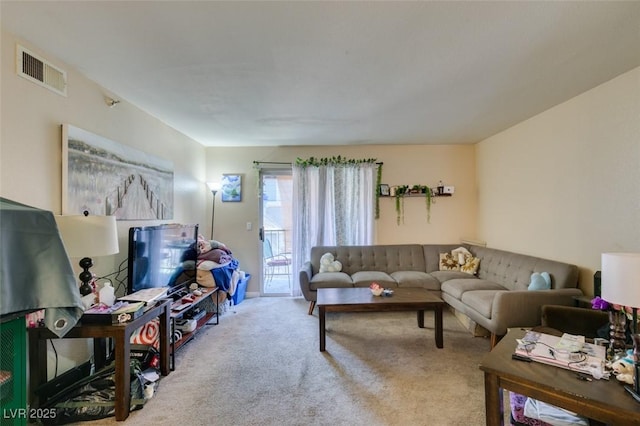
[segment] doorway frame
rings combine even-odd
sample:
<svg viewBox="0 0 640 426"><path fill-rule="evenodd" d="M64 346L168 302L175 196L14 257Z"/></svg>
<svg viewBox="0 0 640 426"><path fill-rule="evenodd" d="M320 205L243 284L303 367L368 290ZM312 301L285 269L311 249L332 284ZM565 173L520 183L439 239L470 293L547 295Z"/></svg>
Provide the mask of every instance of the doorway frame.
<svg viewBox="0 0 640 426"><path fill-rule="evenodd" d="M285 243L284 246L284 253L289 252L289 259L291 259L291 251L290 242L288 250L286 245L287 237L291 242L292 222L292 214L288 219L289 225L288 229L285 224L281 229L275 230L269 230L265 229L265 203L269 201L265 199L264 192L265 176L288 176L291 180L290 190L293 187L292 180L293 173L291 165L281 164L277 166L260 168L259 173L259 186L260 190L259 205L259 233L260 268L260 297L280 297L291 296L294 275L292 260L288 267L288 291L267 291L267 281L265 259L265 251L264 242L266 235L270 231L283 231ZM289 196L289 208L284 210L292 211L292 198ZM278 244L274 252L279 253L282 244ZM280 201L284 200L281 197Z"/></svg>

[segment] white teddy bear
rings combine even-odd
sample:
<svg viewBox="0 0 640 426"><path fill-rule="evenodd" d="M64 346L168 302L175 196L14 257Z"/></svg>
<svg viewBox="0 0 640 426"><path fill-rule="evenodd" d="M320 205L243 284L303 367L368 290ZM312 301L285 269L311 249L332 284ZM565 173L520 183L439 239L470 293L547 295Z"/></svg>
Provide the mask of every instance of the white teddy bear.
<svg viewBox="0 0 640 426"><path fill-rule="evenodd" d="M319 272L338 272L342 270L342 263L334 258L333 254L329 253L325 253L320 260L320 267Z"/></svg>
<svg viewBox="0 0 640 426"><path fill-rule="evenodd" d="M633 360L628 356L612 363L611 368L614 374L619 381L632 385L634 384L634 369Z"/></svg>

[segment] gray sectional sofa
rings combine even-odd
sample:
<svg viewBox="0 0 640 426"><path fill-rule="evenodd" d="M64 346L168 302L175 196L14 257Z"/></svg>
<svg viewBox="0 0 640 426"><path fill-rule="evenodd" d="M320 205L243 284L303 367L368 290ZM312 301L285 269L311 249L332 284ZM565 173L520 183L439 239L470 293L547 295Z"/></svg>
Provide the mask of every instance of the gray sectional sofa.
<svg viewBox="0 0 640 426"><path fill-rule="evenodd" d="M310 302L309 315L313 312L318 288L351 287L367 287L374 281L386 288L407 287L421 287L436 292L450 306L491 332L492 346L506 333L508 327L540 325L542 305L573 305L575 296L583 295L578 287L578 268L574 265L496 249L460 244L406 244L401 245L345 246L317 246L312 248L310 260L304 264L299 273L300 286L305 299ZM453 270L441 270L440 253L449 253L458 247L464 247L480 261L476 274ZM528 290L533 272L547 272L551 279L551 290ZM320 272L321 257L326 253L330 253L343 265L340 272Z"/></svg>

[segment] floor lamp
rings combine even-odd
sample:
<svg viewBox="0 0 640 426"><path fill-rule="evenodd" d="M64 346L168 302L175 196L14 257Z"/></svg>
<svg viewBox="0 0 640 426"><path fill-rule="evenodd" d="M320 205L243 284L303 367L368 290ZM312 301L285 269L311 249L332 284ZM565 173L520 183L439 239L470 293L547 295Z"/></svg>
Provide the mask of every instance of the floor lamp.
<svg viewBox="0 0 640 426"><path fill-rule="evenodd" d="M602 286L602 299L609 303L633 308L632 328L634 347L634 383L633 387L627 386L624 388L640 403L640 339L638 335L637 310L640 306L640 285L637 284L640 279L640 253L602 253L602 270L601 274Z"/></svg>
<svg viewBox="0 0 640 426"><path fill-rule="evenodd" d="M211 236L210 239L213 240L214 234L214 224L215 206L215 202L216 194L220 188L220 183L216 182L208 182L207 184L212 193L213 197L212 208L211 232Z"/></svg>

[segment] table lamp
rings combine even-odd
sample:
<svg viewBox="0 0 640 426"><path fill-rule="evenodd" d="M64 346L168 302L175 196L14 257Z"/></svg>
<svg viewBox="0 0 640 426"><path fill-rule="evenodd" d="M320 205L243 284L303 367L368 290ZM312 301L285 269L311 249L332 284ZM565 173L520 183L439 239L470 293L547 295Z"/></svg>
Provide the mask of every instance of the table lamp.
<svg viewBox="0 0 640 426"><path fill-rule="evenodd" d="M211 238L209 239L213 240L214 232L214 222L215 204L215 200L216 194L221 187L221 184L218 182L207 182L207 184L213 195L212 213L211 232Z"/></svg>
<svg viewBox="0 0 640 426"><path fill-rule="evenodd" d="M633 388L626 386L625 389L640 403L640 351L638 333L638 325L637 310L640 306L640 264L640 253L602 253L602 270L601 274L602 288L602 297L606 302L632 308L632 329L634 345L634 383Z"/></svg>
<svg viewBox="0 0 640 426"><path fill-rule="evenodd" d="M69 257L81 258L79 265L83 270L79 275L81 283L79 290L82 296L90 294L93 290L90 284L93 275L89 270L93 265L91 257L111 255L119 252L117 228L115 216L106 216L90 215L86 212L82 215L74 215L56 216L55 219L66 250Z"/></svg>

